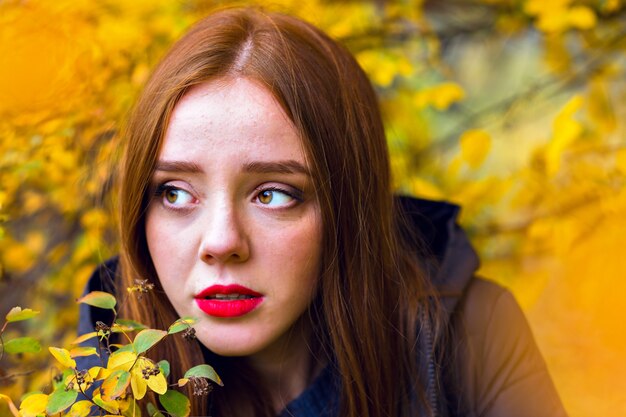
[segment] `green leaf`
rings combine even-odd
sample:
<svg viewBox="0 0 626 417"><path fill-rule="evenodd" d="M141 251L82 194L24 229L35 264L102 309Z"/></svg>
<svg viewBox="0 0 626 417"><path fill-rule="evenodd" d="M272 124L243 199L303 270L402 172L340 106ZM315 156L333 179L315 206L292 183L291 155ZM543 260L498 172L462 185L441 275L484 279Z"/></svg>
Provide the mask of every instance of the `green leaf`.
<svg viewBox="0 0 626 417"><path fill-rule="evenodd" d="M133 320L125 319L116 319L115 323L123 327L125 331L130 330L142 330L147 328L148 327L139 322Z"/></svg>
<svg viewBox="0 0 626 417"><path fill-rule="evenodd" d="M186 330L196 323L197 319L196 319L192 317L184 317L177 320L170 326L168 330L168 334L173 334Z"/></svg>
<svg viewBox="0 0 626 417"><path fill-rule="evenodd" d="M137 354L141 354L149 349L157 343L167 335L167 332L161 330L153 329L144 329L137 334L134 340L133 345Z"/></svg>
<svg viewBox="0 0 626 417"><path fill-rule="evenodd" d="M165 394L159 395L159 400L167 412L171 414L176 417L187 417L190 412L190 402L188 398L180 392L173 390L168 390Z"/></svg>
<svg viewBox="0 0 626 417"><path fill-rule="evenodd" d="M196 377L202 377L207 378L213 381L219 385L223 387L223 383L221 379L212 367L206 364L195 366L187 371L184 376L185 378Z"/></svg>
<svg viewBox="0 0 626 417"><path fill-rule="evenodd" d="M170 365L168 361L166 360L162 360L158 362L157 365L166 378L169 376L170 370Z"/></svg>
<svg viewBox="0 0 626 417"><path fill-rule="evenodd" d="M164 417L164 416L156 407L153 403L148 403L146 407L147 412L150 417Z"/></svg>
<svg viewBox="0 0 626 417"><path fill-rule="evenodd" d="M51 415L59 413L64 410L71 406L75 401L78 395L78 391L70 390L65 391L65 388L61 388L54 391L48 398L48 402L46 408L47 414Z"/></svg>
<svg viewBox="0 0 626 417"><path fill-rule="evenodd" d="M126 344L128 345L124 345L114 352L117 352L115 353L128 352L134 352L134 348L133 344Z"/></svg>
<svg viewBox="0 0 626 417"><path fill-rule="evenodd" d="M39 311L34 311L31 309L23 309L18 306L12 308L6 316L7 322L13 322L25 320L32 318L39 314Z"/></svg>
<svg viewBox="0 0 626 417"><path fill-rule="evenodd" d="M121 396L126 390L131 381L131 373L124 370L119 369L116 370L103 381L101 388L102 395L102 399L106 401L113 400Z"/></svg>
<svg viewBox="0 0 626 417"><path fill-rule="evenodd" d="M41 346L38 341L30 337L22 337L9 340L4 344L4 351L9 354L28 353L35 353L41 351Z"/></svg>
<svg viewBox="0 0 626 417"><path fill-rule="evenodd" d="M53 390L62 389L66 389L65 381L70 375L74 375L74 371L71 369L64 369L59 378L54 378L52 382Z"/></svg>
<svg viewBox="0 0 626 417"><path fill-rule="evenodd" d="M77 300L78 303L84 303L92 306L101 308L106 309L114 309L116 304L116 300L114 296L108 293L100 291L94 291L89 293Z"/></svg>

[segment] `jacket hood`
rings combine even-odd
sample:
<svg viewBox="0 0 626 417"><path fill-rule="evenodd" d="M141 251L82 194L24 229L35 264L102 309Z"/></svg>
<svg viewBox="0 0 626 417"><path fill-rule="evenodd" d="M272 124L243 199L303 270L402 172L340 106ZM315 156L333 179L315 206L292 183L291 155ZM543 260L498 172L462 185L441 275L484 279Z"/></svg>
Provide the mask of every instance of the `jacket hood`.
<svg viewBox="0 0 626 417"><path fill-rule="evenodd" d="M451 203L401 196L397 200L400 214L403 218L404 234L418 257L422 260L431 281L440 294L442 304L448 314L452 313L479 266L479 259L466 234L457 222L460 211L460 207Z"/></svg>

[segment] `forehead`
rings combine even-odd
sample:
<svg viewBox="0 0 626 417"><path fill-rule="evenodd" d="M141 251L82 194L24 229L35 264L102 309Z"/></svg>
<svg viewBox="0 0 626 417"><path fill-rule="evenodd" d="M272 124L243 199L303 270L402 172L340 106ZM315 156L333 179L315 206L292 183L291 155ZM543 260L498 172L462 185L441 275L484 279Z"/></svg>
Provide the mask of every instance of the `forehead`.
<svg viewBox="0 0 626 417"><path fill-rule="evenodd" d="M186 153L191 149L200 147L203 152L220 152L229 150L235 153L255 148L261 155L270 152L280 150L284 157L303 159L302 141L299 133L272 94L257 82L244 78L216 80L200 84L190 89L181 99L174 108L166 131L165 138L160 154L169 158Z"/></svg>

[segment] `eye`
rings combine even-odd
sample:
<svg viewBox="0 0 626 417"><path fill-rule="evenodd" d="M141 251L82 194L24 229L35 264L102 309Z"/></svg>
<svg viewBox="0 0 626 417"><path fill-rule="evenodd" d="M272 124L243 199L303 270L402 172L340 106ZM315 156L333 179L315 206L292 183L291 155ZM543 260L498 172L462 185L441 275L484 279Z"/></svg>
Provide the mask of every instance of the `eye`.
<svg viewBox="0 0 626 417"><path fill-rule="evenodd" d="M165 184L158 187L155 193L156 196L161 198L162 203L169 208L177 209L181 209L185 208L194 202L194 198L191 193L181 188L170 185Z"/></svg>
<svg viewBox="0 0 626 417"><path fill-rule="evenodd" d="M289 207L302 200L290 192L276 188L267 188L260 191L256 196L257 201L265 206L273 208Z"/></svg>

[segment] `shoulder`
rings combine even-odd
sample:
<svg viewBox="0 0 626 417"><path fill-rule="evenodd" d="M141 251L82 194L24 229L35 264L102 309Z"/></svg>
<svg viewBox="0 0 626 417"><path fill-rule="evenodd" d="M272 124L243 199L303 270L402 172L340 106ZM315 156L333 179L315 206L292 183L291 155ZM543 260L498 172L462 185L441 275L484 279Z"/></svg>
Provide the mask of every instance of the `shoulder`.
<svg viewBox="0 0 626 417"><path fill-rule="evenodd" d="M525 316L512 294L504 288L492 282L474 277L466 289L452 318L453 341L452 348L456 356L456 373L460 378L461 396L466 404L479 416L498 417L562 416L566 415Z"/></svg>
<svg viewBox="0 0 626 417"><path fill-rule="evenodd" d="M522 326L526 323L523 314L511 292L494 282L481 278L474 278L465 289L455 313L454 319L463 326L463 329L467 336L476 337L482 337L496 329L490 327L497 326L505 322Z"/></svg>

